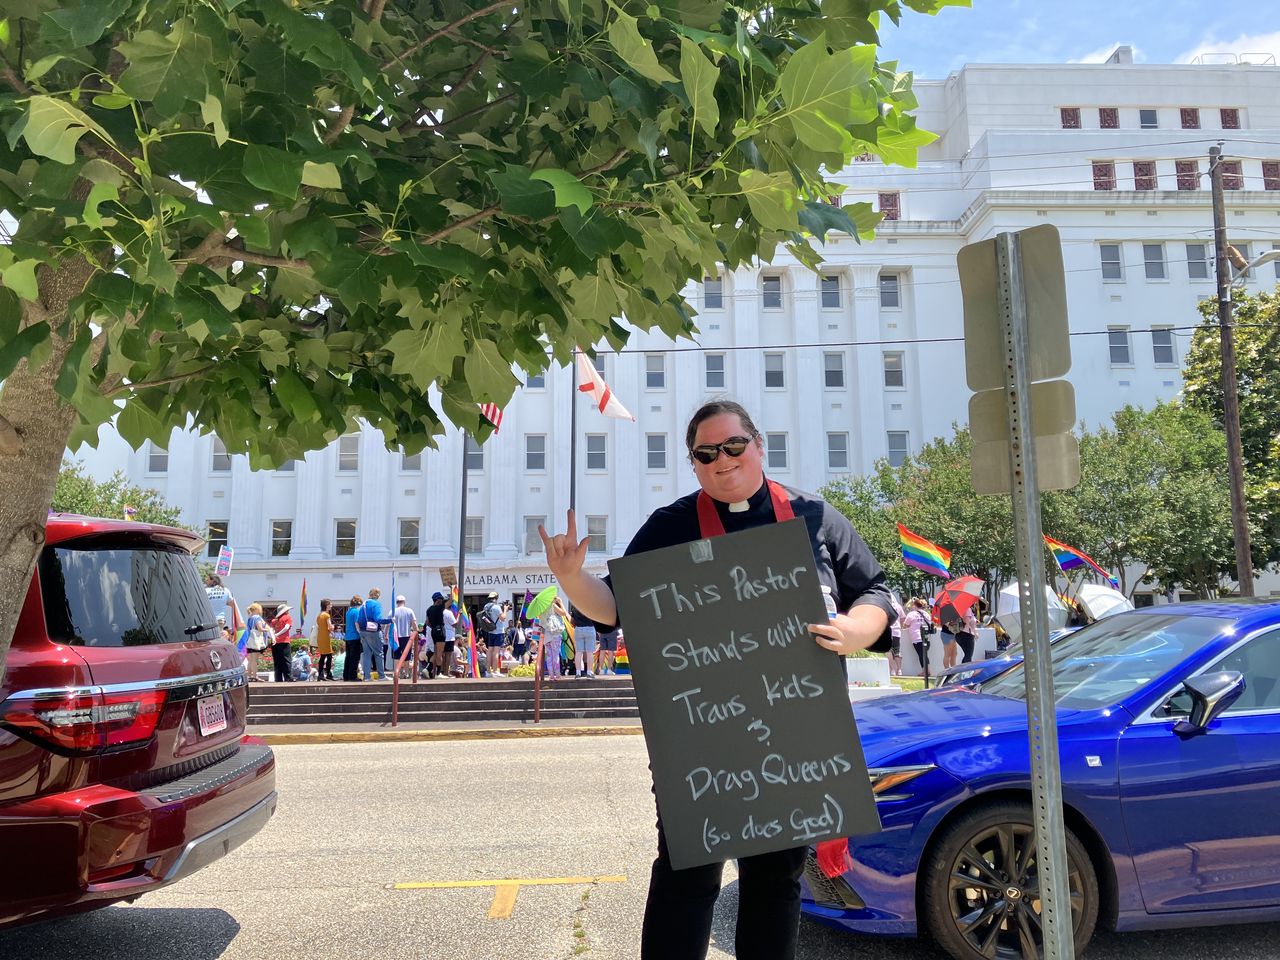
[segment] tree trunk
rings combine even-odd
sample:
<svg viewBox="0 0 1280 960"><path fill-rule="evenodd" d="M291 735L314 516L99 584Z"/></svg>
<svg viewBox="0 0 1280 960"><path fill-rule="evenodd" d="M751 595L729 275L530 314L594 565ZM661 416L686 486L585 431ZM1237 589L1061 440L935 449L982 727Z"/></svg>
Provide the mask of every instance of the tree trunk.
<svg viewBox="0 0 1280 960"><path fill-rule="evenodd" d="M61 399L53 385L68 347L56 342L53 355L37 374L30 371L24 359L0 389L0 416L14 428L20 442L16 454L0 455L0 469L4 474L5 495L0 498L0 682L3 678L16 621L27 595L36 559L43 544L48 511L67 442L76 419L75 410Z"/></svg>

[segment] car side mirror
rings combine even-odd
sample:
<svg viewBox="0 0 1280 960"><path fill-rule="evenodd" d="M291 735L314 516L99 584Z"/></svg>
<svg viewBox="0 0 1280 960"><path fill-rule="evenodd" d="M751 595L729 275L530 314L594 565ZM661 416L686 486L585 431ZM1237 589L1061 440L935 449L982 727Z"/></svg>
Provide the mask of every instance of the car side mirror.
<svg viewBox="0 0 1280 960"><path fill-rule="evenodd" d="M1183 683L1183 690L1190 695L1192 702L1189 718L1175 722L1174 732L1183 737L1201 734L1207 731L1208 726L1236 701L1244 691L1246 686L1244 675L1234 670L1190 678Z"/></svg>

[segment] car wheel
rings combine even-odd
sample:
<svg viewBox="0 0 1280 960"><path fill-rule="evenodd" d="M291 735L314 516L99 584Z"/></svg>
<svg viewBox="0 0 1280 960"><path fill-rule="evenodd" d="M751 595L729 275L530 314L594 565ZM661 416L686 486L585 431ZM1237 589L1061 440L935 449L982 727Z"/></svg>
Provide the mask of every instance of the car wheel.
<svg viewBox="0 0 1280 960"><path fill-rule="evenodd" d="M921 872L923 920L930 934L955 960L1037 960L1043 955L1036 855L1031 808L1011 801L976 810L951 824L933 847ZM1077 956L1090 940L1098 919L1099 887L1096 872L1086 849L1068 828L1066 835L1069 892Z"/></svg>

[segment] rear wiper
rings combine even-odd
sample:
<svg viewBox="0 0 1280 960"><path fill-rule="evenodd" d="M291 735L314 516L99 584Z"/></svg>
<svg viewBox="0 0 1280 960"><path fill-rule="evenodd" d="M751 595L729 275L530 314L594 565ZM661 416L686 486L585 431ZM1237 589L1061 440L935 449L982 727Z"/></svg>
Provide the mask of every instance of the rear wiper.
<svg viewBox="0 0 1280 960"><path fill-rule="evenodd" d="M203 631L210 630L216 630L217 626L216 624L211 623L209 624L196 624L189 627L184 630L184 635L193 636Z"/></svg>

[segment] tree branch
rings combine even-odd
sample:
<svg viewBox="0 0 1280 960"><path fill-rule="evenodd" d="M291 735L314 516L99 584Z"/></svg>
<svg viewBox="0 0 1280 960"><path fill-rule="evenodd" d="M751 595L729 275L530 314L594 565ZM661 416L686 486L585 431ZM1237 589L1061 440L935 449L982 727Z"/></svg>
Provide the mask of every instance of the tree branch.
<svg viewBox="0 0 1280 960"><path fill-rule="evenodd" d="M214 251L223 245L233 225L233 221L227 220L221 229L211 230L193 250L184 263L180 263L176 269L180 278L190 264L203 264L214 257Z"/></svg>
<svg viewBox="0 0 1280 960"><path fill-rule="evenodd" d="M485 52L474 62L457 82L451 85L447 96L452 97L460 90L465 88L474 78L487 60L494 55L494 50L486 48ZM407 133L417 126L433 112L432 108L424 106L412 117L397 128L400 134Z"/></svg>
<svg viewBox="0 0 1280 960"><path fill-rule="evenodd" d="M465 24L502 9L514 9L516 0L498 0L485 7L473 11L461 18L435 31L389 60L381 64L380 70L387 70L403 59L418 52L431 43Z"/></svg>
<svg viewBox="0 0 1280 960"><path fill-rule="evenodd" d="M157 380L123 384L103 394L108 400L122 393L137 391L148 388L167 385L182 382L204 374L215 369L218 364L210 364L189 372Z"/></svg>
<svg viewBox="0 0 1280 960"><path fill-rule="evenodd" d="M439 241L457 230L464 229L490 218L501 210L500 205L495 204L450 225L424 238L421 242L425 244L429 244Z"/></svg>
<svg viewBox="0 0 1280 960"><path fill-rule="evenodd" d="M24 81L12 64L4 54L0 51L0 73L14 90L22 96L30 96L36 91Z"/></svg>
<svg viewBox="0 0 1280 960"><path fill-rule="evenodd" d="M332 145L345 130L350 123L355 111L354 104L343 108L330 126L328 126L322 139L326 146Z"/></svg>
<svg viewBox="0 0 1280 960"><path fill-rule="evenodd" d="M432 127L433 130L441 130L458 121L472 117L508 101L515 99L519 95L513 92L488 102L470 110L450 118Z"/></svg>
<svg viewBox="0 0 1280 960"><path fill-rule="evenodd" d="M237 260L262 266L301 270L310 270L310 266L305 260L294 260L282 257L248 251L238 246L234 246L230 243L221 243L208 253L207 260L224 259Z"/></svg>
<svg viewBox="0 0 1280 960"><path fill-rule="evenodd" d="M625 148L620 148L614 155L604 162L594 167L582 171L580 175L585 176L605 172L614 168L632 152Z"/></svg>

